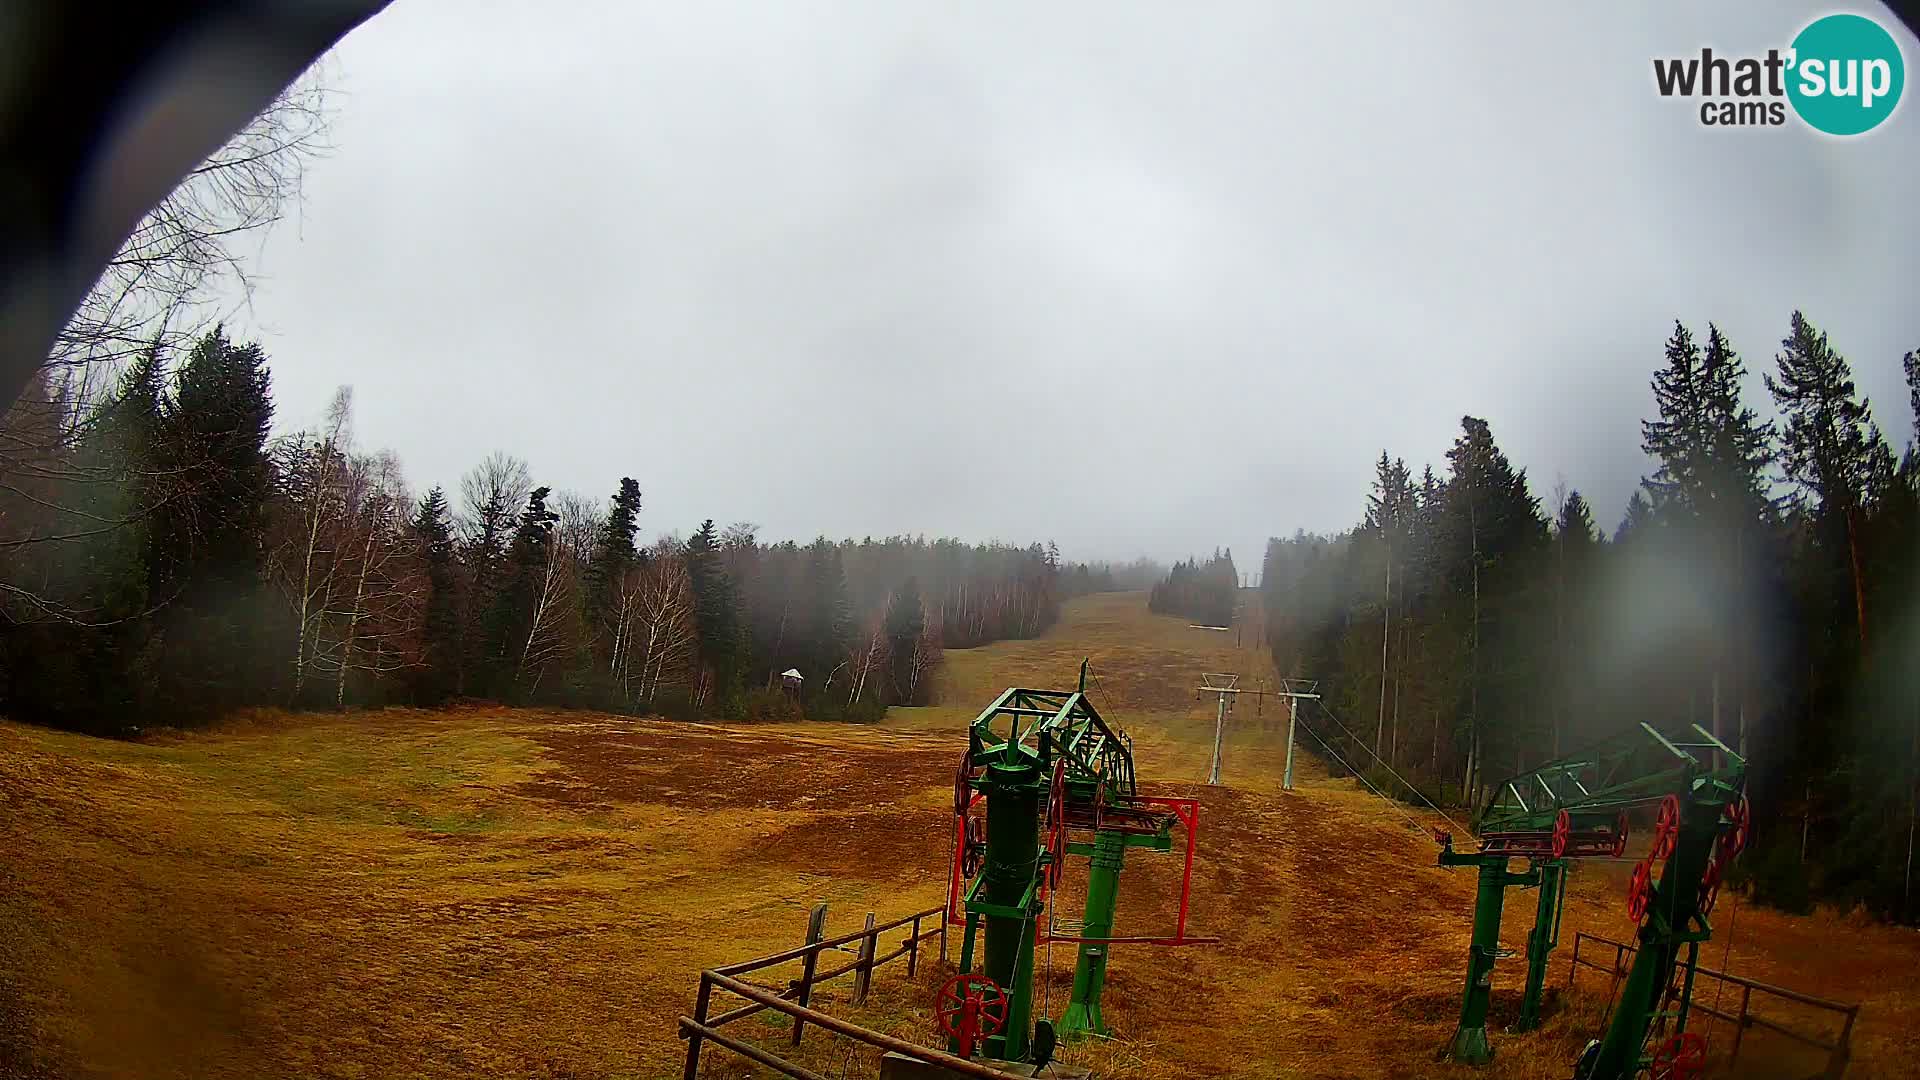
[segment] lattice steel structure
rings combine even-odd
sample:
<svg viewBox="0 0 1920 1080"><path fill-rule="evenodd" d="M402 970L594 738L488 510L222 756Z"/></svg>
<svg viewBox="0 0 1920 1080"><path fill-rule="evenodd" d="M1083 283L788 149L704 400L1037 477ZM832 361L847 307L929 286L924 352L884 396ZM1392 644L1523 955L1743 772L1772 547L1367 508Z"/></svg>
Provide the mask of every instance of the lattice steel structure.
<svg viewBox="0 0 1920 1080"><path fill-rule="evenodd" d="M1060 1034L1106 1034L1100 1007L1109 946L1122 943L1181 945L1215 941L1186 934L1198 809L1197 801L1139 795L1130 738L1109 725L1086 697L1084 664L1079 691L1008 688L970 724L967 751L955 776L955 843L950 873L949 920L966 925L959 959L962 974L974 970L976 933L984 931L981 971L1008 995L1005 1025L984 1041L985 1055L999 1060L1043 1062L1051 1050L1053 1029L1031 1016L1034 945L1047 940L1080 944L1073 989ZM1113 937L1112 930L1125 851L1132 846L1170 852L1176 825L1186 830L1185 860L1176 926L1172 937ZM1085 855L1090 861L1087 899L1079 935L1050 937L1040 920L1049 894L1058 889L1068 855Z"/></svg>
<svg viewBox="0 0 1920 1080"><path fill-rule="evenodd" d="M1573 859L1621 857L1625 849L1632 810L1659 805L1652 847L1636 871L1628 906L1640 924L1641 945L1606 1034L1579 1063L1581 1080L1625 1080L1650 1062L1643 1045L1655 1019L1671 1019L1676 1040L1684 1034L1693 965L1700 944L1712 936L1708 917L1725 867L1745 845L1744 759L1696 724L1687 736L1668 736L1643 722L1622 735L1497 783L1474 815L1477 851L1457 853L1444 833L1439 861L1442 866L1472 866L1480 870L1474 928L1460 1022L1445 1052L1452 1059L1479 1065L1494 1056L1485 1028L1506 886L1539 887L1535 924L1528 937L1528 976L1517 1030L1538 1027L1548 956L1557 944L1566 868ZM1682 944L1688 946L1687 978L1673 990L1674 1011L1659 1012L1659 997L1672 986ZM1529 860L1524 873L1509 870L1513 858ZM1664 869L1657 882L1652 875L1656 862Z"/></svg>

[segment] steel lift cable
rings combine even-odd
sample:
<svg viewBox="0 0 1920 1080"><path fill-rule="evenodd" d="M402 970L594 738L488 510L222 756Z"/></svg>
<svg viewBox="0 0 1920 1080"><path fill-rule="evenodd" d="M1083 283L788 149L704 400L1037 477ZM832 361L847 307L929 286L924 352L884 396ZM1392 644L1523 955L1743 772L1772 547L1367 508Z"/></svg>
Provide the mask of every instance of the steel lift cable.
<svg viewBox="0 0 1920 1080"><path fill-rule="evenodd" d="M1371 783L1362 772L1356 770L1308 725L1303 723L1298 728L1307 732L1325 752L1356 778L1370 791L1384 801L1392 808L1416 830L1424 835L1430 835L1429 827L1420 823L1402 808L1400 802L1386 795Z"/></svg>
<svg viewBox="0 0 1920 1080"><path fill-rule="evenodd" d="M1320 699L1314 698L1315 704L1358 745L1377 761L1421 802L1445 820L1456 830L1465 835L1468 831L1422 794L1418 788L1408 781L1370 749L1328 709Z"/></svg>
<svg viewBox="0 0 1920 1080"><path fill-rule="evenodd" d="M1723 950L1722 973L1730 972L1730 954L1737 923L1737 916L1740 904L1738 895L1736 892L1731 901L1732 905L1729 912L1725 946ZM1719 979L1715 997L1714 1012L1718 1014L1721 1010L1722 998L1726 985L1726 979ZM1712 1026L1710 1022L1707 1026L1708 1046L1710 1050Z"/></svg>

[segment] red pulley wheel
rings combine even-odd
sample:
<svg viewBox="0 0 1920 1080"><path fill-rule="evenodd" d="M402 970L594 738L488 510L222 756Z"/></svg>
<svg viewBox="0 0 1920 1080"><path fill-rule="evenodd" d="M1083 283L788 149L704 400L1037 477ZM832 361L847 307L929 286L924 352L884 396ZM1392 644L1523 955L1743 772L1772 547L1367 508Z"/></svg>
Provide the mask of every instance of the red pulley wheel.
<svg viewBox="0 0 1920 1080"><path fill-rule="evenodd" d="M1065 829L1061 828L1053 834L1049 848L1049 860L1045 870L1045 884L1049 891L1057 891L1063 877L1066 833Z"/></svg>
<svg viewBox="0 0 1920 1080"><path fill-rule="evenodd" d="M965 839L962 850L961 869L963 877L970 879L977 874L984 859L986 840L984 819L977 817L968 817L964 831Z"/></svg>
<svg viewBox="0 0 1920 1080"><path fill-rule="evenodd" d="M1045 884L1050 889L1057 889L1060 882L1063 868L1067 829L1065 820L1066 806L1066 778L1067 760L1063 757L1057 761L1048 797L1046 849L1051 855L1045 870Z"/></svg>
<svg viewBox="0 0 1920 1080"><path fill-rule="evenodd" d="M1616 820L1613 841L1612 855L1616 858L1623 856L1629 834L1629 814L1624 810L1620 810Z"/></svg>
<svg viewBox="0 0 1920 1080"><path fill-rule="evenodd" d="M1571 835L1572 827L1569 813L1563 809L1556 816L1552 833L1551 851L1553 858L1558 859L1565 856Z"/></svg>
<svg viewBox="0 0 1920 1080"><path fill-rule="evenodd" d="M1739 798L1728 805L1726 812L1730 825L1727 831L1722 835L1721 844L1725 859L1729 862L1740 854L1747 845L1751 823L1750 803L1743 793Z"/></svg>
<svg viewBox="0 0 1920 1080"><path fill-rule="evenodd" d="M1649 1069L1652 1080L1693 1080L1705 1072L1707 1045L1704 1037L1695 1032L1680 1032L1663 1042L1653 1056Z"/></svg>
<svg viewBox="0 0 1920 1080"><path fill-rule="evenodd" d="M1714 907L1722 880L1723 872L1720 858L1717 854L1710 857L1703 872L1698 906L1701 916L1709 915Z"/></svg>
<svg viewBox="0 0 1920 1080"><path fill-rule="evenodd" d="M1628 913L1637 925L1644 920L1650 903L1652 881L1649 861L1644 860L1636 864L1630 880L1628 894Z"/></svg>
<svg viewBox="0 0 1920 1080"><path fill-rule="evenodd" d="M1655 824L1654 836L1650 856L1657 861L1670 856L1677 844L1681 813L1681 804L1678 795L1669 794L1661 801Z"/></svg>
<svg viewBox="0 0 1920 1080"><path fill-rule="evenodd" d="M968 973L955 976L942 985L936 994L935 1007L936 1024L940 1033L958 1042L961 1057L971 1058L981 1040L1001 1030L1007 1019L1008 997L1000 986L984 974Z"/></svg>
<svg viewBox="0 0 1920 1080"><path fill-rule="evenodd" d="M971 801L971 779L972 773L971 750L964 752L957 770L954 783L954 809L956 816L965 817Z"/></svg>

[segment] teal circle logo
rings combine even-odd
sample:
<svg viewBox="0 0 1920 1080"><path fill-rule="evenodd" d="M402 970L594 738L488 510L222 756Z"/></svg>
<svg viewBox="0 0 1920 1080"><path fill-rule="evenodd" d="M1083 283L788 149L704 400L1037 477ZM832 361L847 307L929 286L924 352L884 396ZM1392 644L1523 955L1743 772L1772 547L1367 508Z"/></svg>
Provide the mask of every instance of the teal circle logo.
<svg viewBox="0 0 1920 1080"><path fill-rule="evenodd" d="M1802 29L1793 41L1787 92L1792 107L1807 124L1824 133L1842 136L1862 134L1881 124L1897 107L1904 85L1903 53L1894 38L1873 20L1855 14L1836 14L1820 18Z"/></svg>

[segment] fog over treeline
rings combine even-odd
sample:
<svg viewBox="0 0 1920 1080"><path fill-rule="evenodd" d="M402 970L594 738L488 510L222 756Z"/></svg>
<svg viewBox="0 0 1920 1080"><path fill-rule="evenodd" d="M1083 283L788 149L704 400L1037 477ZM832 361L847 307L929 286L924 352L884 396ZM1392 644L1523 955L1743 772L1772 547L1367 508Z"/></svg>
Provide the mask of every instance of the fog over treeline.
<svg viewBox="0 0 1920 1080"><path fill-rule="evenodd" d="M1262 580L1271 645L1281 672L1319 678L1329 706L1353 734L1323 723L1325 735L1391 790L1382 762L1438 797L1480 796L1499 779L1645 722L1666 731L1697 723L1748 757L1757 851L1735 867L1763 900L1801 911L1819 897L1913 921L1916 812L1920 810L1920 448L1895 445L1883 432L1920 424L1920 352L1899 357L1907 399L1872 403L1856 389L1852 364L1817 326L1795 311L1779 343L1730 341L1716 326L1675 325L1651 382L1657 410L1640 424L1649 469L1623 515L1602 519L1579 490L1545 489L1504 451L1488 421L1467 415L1450 448L1394 447L1379 454L1362 521L1337 535L1298 534L1268 543ZM1766 400L1752 400L1741 346L1762 356Z"/></svg>
<svg viewBox="0 0 1920 1080"><path fill-rule="evenodd" d="M464 699L729 718L876 719L888 705L923 702L944 649L1038 635L1056 620L1062 600L1081 593L1147 585L1162 569L1148 560L1120 566L1065 562L1054 543L976 543L902 533L884 538L769 540L749 523L696 522L640 542L646 510L640 481L621 477L605 498L546 487L523 459L498 451L473 466L454 487L414 491L397 456L361 447L354 434L354 396L343 387L320 425L277 435L267 352L215 329L180 350L156 344L132 361L113 387L93 392L51 371L0 422L9 449L0 512L11 538L0 553L0 710L13 717L99 731L210 722L241 706L431 705Z"/></svg>

